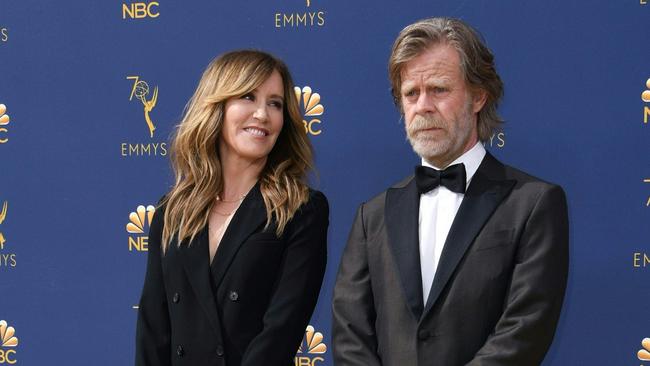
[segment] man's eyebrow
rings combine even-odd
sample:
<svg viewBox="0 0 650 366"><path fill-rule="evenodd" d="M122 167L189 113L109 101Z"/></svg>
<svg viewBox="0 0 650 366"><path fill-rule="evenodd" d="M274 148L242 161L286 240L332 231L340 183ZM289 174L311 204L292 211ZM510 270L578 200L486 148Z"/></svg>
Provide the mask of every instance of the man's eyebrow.
<svg viewBox="0 0 650 366"><path fill-rule="evenodd" d="M424 84L425 86L429 86L431 84L441 83L442 84L448 84L452 82L451 78L447 76L434 76L424 79ZM400 90L411 88L414 86L415 82L408 80L404 80L401 85Z"/></svg>

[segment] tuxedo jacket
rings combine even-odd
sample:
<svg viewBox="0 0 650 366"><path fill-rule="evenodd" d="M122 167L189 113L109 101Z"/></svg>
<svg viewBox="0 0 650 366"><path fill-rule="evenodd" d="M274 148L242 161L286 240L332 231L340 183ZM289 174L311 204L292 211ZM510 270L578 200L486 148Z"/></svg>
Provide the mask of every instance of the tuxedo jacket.
<svg viewBox="0 0 650 366"><path fill-rule="evenodd" d="M225 232L212 263L214 270L210 269L208 234L207 225L191 242L180 245L173 239L164 255L160 248L165 206L156 210L150 229L147 269L139 307L136 336L136 366L186 365L191 366L226 366L293 365L293 361L318 298L326 263L326 242L328 223L328 202L322 193L310 190L309 201L301 206L286 227L281 238L275 235L275 224L265 229L266 213L264 202L257 184L243 201Z"/></svg>
<svg viewBox="0 0 650 366"><path fill-rule="evenodd" d="M428 299L423 301L420 267L418 229L419 194L412 176L360 206L341 260L333 297L333 352L336 366L444 366L469 365L528 366L539 365L552 341L563 301L568 271L568 219L565 195L559 186L546 183L499 162L487 153L473 177L446 239Z"/></svg>

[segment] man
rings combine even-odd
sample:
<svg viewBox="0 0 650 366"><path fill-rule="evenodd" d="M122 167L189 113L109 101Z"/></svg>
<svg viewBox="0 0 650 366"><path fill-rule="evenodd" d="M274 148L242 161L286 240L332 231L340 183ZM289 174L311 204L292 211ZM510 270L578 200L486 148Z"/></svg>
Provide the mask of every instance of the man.
<svg viewBox="0 0 650 366"><path fill-rule="evenodd" d="M340 265L333 297L333 351L336 366L500 365L527 366L540 364L552 341L564 297L568 267L568 229L566 199L562 189L504 165L486 152L481 142L487 141L501 122L495 110L503 91L503 85L495 69L492 55L472 28L457 19L433 18L420 21L405 28L395 41L389 63L389 72L394 99L403 114L408 139L423 162L416 173L360 206Z"/></svg>

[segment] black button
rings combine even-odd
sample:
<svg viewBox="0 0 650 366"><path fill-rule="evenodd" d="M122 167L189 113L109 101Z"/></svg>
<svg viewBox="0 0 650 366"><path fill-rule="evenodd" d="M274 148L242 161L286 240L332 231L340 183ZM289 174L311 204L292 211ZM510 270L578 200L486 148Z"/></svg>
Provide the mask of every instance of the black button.
<svg viewBox="0 0 650 366"><path fill-rule="evenodd" d="M179 293L175 293L172 300L174 303L178 303L180 300L180 295Z"/></svg>
<svg viewBox="0 0 650 366"><path fill-rule="evenodd" d="M229 294L229 299L232 301L237 301L239 297L238 293L235 291L231 291Z"/></svg>
<svg viewBox="0 0 650 366"><path fill-rule="evenodd" d="M418 333L418 339L421 340L425 340L431 336L430 332L427 330L420 330Z"/></svg>
<svg viewBox="0 0 650 366"><path fill-rule="evenodd" d="M222 357L224 354L224 350L223 346L219 345L216 350L216 352L217 356Z"/></svg>
<svg viewBox="0 0 650 366"><path fill-rule="evenodd" d="M180 358L181 357L184 355L184 351L183 347L179 345L177 348L177 354Z"/></svg>

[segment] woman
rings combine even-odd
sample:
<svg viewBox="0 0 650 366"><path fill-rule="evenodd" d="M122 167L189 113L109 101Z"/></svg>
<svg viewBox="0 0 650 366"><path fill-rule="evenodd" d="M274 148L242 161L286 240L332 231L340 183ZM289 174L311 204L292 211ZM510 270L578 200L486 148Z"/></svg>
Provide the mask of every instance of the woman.
<svg viewBox="0 0 650 366"><path fill-rule="evenodd" d="M290 75L285 64L271 55L257 51L235 51L220 56L207 67L192 98L189 102L172 144L172 163L176 178L175 185L163 199L151 222L147 271L139 308L136 342L136 365L223 365L230 366L291 365L317 300L326 264L326 242L329 208L324 194L307 188L305 175L312 166L312 149L303 127Z"/></svg>

